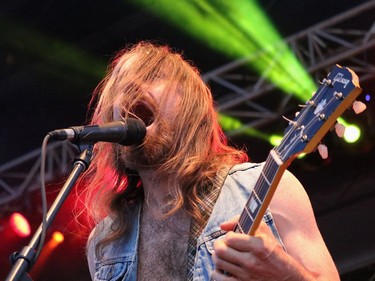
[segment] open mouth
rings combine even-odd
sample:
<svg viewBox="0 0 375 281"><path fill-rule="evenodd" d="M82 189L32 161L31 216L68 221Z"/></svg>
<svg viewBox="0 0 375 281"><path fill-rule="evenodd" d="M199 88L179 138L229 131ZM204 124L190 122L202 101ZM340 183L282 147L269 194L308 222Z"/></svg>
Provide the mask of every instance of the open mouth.
<svg viewBox="0 0 375 281"><path fill-rule="evenodd" d="M138 102L131 108L130 112L140 119L144 122L146 126L150 126L153 122L155 117L153 111L149 106L142 102Z"/></svg>

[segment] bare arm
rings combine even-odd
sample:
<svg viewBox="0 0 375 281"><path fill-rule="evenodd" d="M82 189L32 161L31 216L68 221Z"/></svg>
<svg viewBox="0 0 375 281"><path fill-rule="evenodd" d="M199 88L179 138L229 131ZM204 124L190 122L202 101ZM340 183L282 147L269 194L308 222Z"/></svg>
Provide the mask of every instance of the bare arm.
<svg viewBox="0 0 375 281"><path fill-rule="evenodd" d="M318 228L314 215L310 201L304 189L300 183L290 172L286 171L276 191L273 199L270 205L275 221L288 253L309 271L313 273L317 280L339 280L338 272Z"/></svg>
<svg viewBox="0 0 375 281"><path fill-rule="evenodd" d="M284 251L265 224L261 224L255 236L251 236L229 232L223 240L216 241L214 246L215 250L214 260L218 269L212 276L217 281L225 280L229 281L236 280L339 280L338 273L317 227L310 202L303 188L296 178L291 173L286 172L281 181L270 204L271 210L282 239L288 251ZM233 221L222 225L222 229L229 230L233 228ZM227 276L221 273L221 269L229 272L232 276Z"/></svg>

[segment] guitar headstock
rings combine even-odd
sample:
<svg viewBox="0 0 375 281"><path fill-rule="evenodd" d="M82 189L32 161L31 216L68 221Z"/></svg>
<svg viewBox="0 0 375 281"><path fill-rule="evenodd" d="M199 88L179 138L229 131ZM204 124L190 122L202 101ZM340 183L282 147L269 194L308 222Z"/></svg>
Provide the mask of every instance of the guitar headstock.
<svg viewBox="0 0 375 281"><path fill-rule="evenodd" d="M334 125L337 119L345 110L351 106L362 90L359 85L358 76L350 69L336 65L324 80L313 96L303 107L299 113L286 129L282 140L279 146L275 149L281 159L284 163L292 160L301 153L309 153L315 149L325 135Z"/></svg>

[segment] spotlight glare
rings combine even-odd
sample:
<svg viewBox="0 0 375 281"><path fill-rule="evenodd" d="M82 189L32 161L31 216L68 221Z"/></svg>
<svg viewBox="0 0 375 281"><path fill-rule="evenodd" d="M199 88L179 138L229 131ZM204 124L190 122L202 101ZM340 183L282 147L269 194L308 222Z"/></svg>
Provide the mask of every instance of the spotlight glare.
<svg viewBox="0 0 375 281"><path fill-rule="evenodd" d="M62 243L64 240L64 236L61 232L57 231L55 231L52 235L52 237L53 241L57 243L58 244Z"/></svg>
<svg viewBox="0 0 375 281"><path fill-rule="evenodd" d="M10 224L13 230L18 236L22 237L26 237L30 235L31 231L30 226L27 220L22 214L18 213L13 213L10 217Z"/></svg>
<svg viewBox="0 0 375 281"><path fill-rule="evenodd" d="M361 132L357 125L350 125L346 127L344 136L344 140L349 143L354 143L358 141L361 135Z"/></svg>
<svg viewBox="0 0 375 281"><path fill-rule="evenodd" d="M297 159L301 159L305 157L307 154L306 153L302 153L298 155L297 158Z"/></svg>
<svg viewBox="0 0 375 281"><path fill-rule="evenodd" d="M278 146L280 143L282 139L282 136L278 135L271 135L269 139L269 143L270 141L271 145L276 146Z"/></svg>

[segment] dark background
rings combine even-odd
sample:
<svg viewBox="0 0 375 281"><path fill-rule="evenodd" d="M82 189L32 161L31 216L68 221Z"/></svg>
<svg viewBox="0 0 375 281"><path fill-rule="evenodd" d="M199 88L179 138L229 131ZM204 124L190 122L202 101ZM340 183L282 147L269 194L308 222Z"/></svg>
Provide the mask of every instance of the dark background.
<svg viewBox="0 0 375 281"><path fill-rule="evenodd" d="M152 40L167 44L180 51L204 73L228 63L231 59L210 49L183 32L126 1L73 0L59 1L34 1L21 0L0 3L0 165L12 160L40 147L44 135L51 130L85 123L87 106L91 93L104 75L105 67L115 53L125 45L143 40ZM370 280L373 273L375 243L373 236L375 232L373 215L374 211L374 128L373 121L374 101L371 102L366 113L358 117L363 130L367 131L366 138L356 145L349 146L333 137L327 138L331 157L325 161L314 155L304 160L295 162L290 168L305 186L311 198L320 228L338 266L347 269L341 273L343 280ZM269 0L259 2L284 38L365 2L348 0L340 1L333 0L283 1ZM55 221L54 228L66 231L66 241L51 254L48 261L40 262L34 277L38 280L88 280L87 270L84 258L84 239L73 224L70 212L71 206L68 202ZM237 136L231 140L238 145L245 144L253 161L263 161L271 147L267 142L253 138ZM4 234L0 248L0 280L10 268L6 259L10 252L17 250L28 242L29 237L20 241L6 236L0 227L0 235ZM38 199L32 199L27 210L37 223L40 218L40 209ZM68 53L73 55L79 49L85 59L65 61L61 59ZM372 80L363 86L365 93L373 93L374 87ZM50 187L52 198L58 188L57 185ZM273 130L270 126L264 130Z"/></svg>

